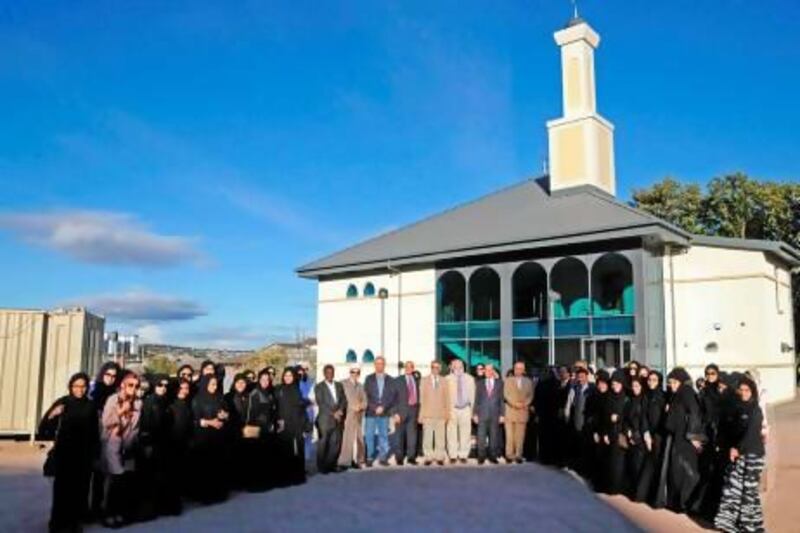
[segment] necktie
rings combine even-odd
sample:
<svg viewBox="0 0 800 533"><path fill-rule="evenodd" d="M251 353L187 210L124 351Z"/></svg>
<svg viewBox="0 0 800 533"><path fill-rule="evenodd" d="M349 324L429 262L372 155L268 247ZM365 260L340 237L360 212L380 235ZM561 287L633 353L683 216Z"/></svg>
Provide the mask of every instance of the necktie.
<svg viewBox="0 0 800 533"><path fill-rule="evenodd" d="M518 389L521 389L521 378L517 378L517 385Z"/></svg>
<svg viewBox="0 0 800 533"><path fill-rule="evenodd" d="M493 388L493 381L494 380L491 379L487 380L487 392L489 396L491 396Z"/></svg>
<svg viewBox="0 0 800 533"><path fill-rule="evenodd" d="M414 386L413 379L409 375L407 378L408 400L408 405L413 406L417 404L416 395L416 391Z"/></svg>

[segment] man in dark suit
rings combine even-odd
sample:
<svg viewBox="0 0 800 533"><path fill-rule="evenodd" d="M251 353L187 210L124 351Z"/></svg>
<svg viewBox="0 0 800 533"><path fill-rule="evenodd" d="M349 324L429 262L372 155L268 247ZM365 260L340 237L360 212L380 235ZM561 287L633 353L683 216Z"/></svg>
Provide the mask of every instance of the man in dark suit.
<svg viewBox="0 0 800 533"><path fill-rule="evenodd" d="M396 402L396 389L393 385L393 379L385 373L385 359L380 356L374 360L375 372L366 377L364 387L367 398L367 408L365 416L365 435L367 452L366 465L371 467L376 457L375 452L375 445L376 433L378 442L377 457L381 465L388 465L388 456L390 452L388 434L388 421Z"/></svg>
<svg viewBox="0 0 800 533"><path fill-rule="evenodd" d="M317 453L317 466L319 472L325 474L337 469L337 463L342 440L342 435L347 404L344 388L341 383L334 381L334 366L326 365L323 370L324 380L316 385L314 389L315 400L318 410L316 424L318 432Z"/></svg>
<svg viewBox="0 0 800 533"><path fill-rule="evenodd" d="M406 458L411 465L416 464L418 436L419 396L419 382L414 373L414 363L408 360L404 366L404 374L394 380L396 394L396 402L392 413L395 424L394 441L394 454L398 465L402 465Z"/></svg>
<svg viewBox="0 0 800 533"><path fill-rule="evenodd" d="M479 464L483 464L488 456L490 463L498 464L497 456L501 453L500 432L500 425L504 423L504 417L505 407L503 385L502 381L491 363L486 363L485 368L485 379L476 381L476 387L475 402L473 410L473 419L477 426L477 448ZM487 436L488 438L488 451L487 448Z"/></svg>

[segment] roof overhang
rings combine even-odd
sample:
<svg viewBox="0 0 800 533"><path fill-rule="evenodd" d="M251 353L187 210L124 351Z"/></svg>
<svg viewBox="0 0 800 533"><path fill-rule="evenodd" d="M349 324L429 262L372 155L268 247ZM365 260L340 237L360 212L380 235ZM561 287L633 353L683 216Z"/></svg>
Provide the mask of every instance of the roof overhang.
<svg viewBox="0 0 800 533"><path fill-rule="evenodd" d="M764 252L773 256L793 268L800 267L800 250L799 250L784 242L767 240L731 238L699 235L693 235L691 238L691 244L710 247Z"/></svg>
<svg viewBox="0 0 800 533"><path fill-rule="evenodd" d="M576 234L562 234L515 242L499 243L489 243L466 248L448 250L404 256L390 257L350 264L344 264L315 268L309 265L298 268L296 272L301 278L316 279L320 277L374 271L382 271L406 267L419 267L447 259L466 258L484 255L538 249L576 244L632 238L647 238L649 243L670 244L689 247L692 235L667 223L654 219L648 223L623 227L601 228L595 231Z"/></svg>

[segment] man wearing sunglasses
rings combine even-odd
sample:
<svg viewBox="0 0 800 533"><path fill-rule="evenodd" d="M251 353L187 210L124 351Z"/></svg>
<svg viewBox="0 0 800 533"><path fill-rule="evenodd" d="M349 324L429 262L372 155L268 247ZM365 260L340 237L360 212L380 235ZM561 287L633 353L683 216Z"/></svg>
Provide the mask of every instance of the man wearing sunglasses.
<svg viewBox="0 0 800 533"><path fill-rule="evenodd" d="M342 468L360 468L365 462L365 455L364 436L362 426L364 414L367 406L367 400L364 388L360 381L361 369L357 366L353 366L349 372L349 377L342 382L347 402L347 411L345 421L342 445L337 464Z"/></svg>

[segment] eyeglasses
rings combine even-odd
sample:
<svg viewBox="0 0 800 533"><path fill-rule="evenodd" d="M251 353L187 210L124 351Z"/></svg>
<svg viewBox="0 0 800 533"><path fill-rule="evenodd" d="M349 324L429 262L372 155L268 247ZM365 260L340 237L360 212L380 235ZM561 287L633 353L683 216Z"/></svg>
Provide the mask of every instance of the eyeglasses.
<svg viewBox="0 0 800 533"><path fill-rule="evenodd" d="M717 372L711 371L704 374L708 377L710 377L717 376Z"/></svg>
<svg viewBox="0 0 800 533"><path fill-rule="evenodd" d="M163 383L159 383L155 386L160 387L166 387L169 385L165 382L161 382Z"/></svg>
<svg viewBox="0 0 800 533"><path fill-rule="evenodd" d="M107 377L116 378L116 373L112 372L106 372L104 375L104 377Z"/></svg>
<svg viewBox="0 0 800 533"><path fill-rule="evenodd" d="M126 383L125 386L127 388L132 388L137 389L141 386L137 383Z"/></svg>
<svg viewBox="0 0 800 533"><path fill-rule="evenodd" d="M361 373L358 371L352 370L354 371L350 371L350 374L353 375L358 375Z"/></svg>

